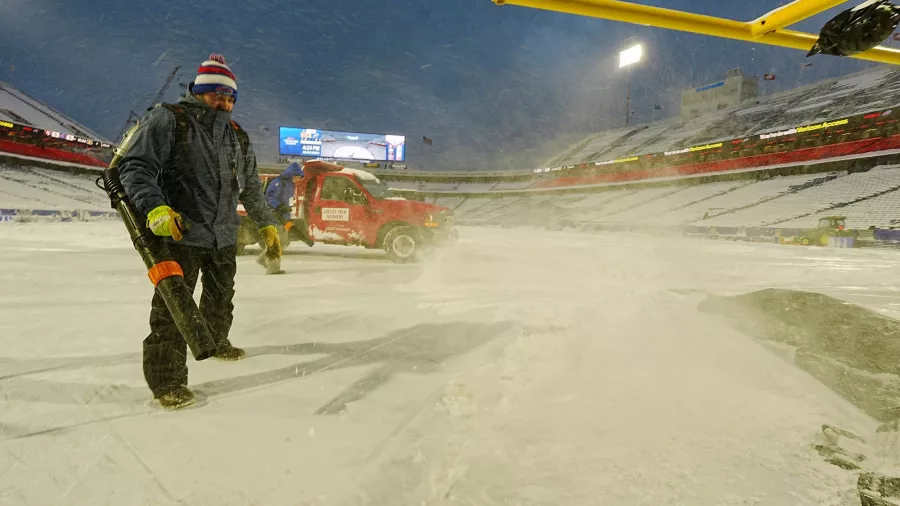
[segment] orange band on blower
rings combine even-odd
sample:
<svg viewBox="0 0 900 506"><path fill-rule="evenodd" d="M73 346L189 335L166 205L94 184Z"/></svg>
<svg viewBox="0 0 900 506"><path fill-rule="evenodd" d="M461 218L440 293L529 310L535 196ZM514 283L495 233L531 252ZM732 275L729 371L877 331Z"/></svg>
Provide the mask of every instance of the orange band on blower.
<svg viewBox="0 0 900 506"><path fill-rule="evenodd" d="M148 276L155 287L161 280L171 276L184 276L184 274L180 264L174 261L164 261L154 265L148 272Z"/></svg>

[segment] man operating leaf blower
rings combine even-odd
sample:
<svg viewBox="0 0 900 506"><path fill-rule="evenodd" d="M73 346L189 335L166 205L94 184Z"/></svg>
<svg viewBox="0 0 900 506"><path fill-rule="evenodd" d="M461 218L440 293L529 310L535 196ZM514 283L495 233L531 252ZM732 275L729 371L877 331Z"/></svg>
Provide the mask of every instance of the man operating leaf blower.
<svg viewBox="0 0 900 506"><path fill-rule="evenodd" d="M228 338L233 319L234 280L236 272L237 208L239 200L259 227L268 248L279 258L282 250L276 220L266 204L258 174L256 159L247 134L230 118L237 96L237 85L234 75L222 55L214 54L201 64L187 96L177 104L163 104L151 110L130 134L118 165L118 174L125 192L138 211L147 216L147 226L155 235L165 238L172 255L183 271L184 281L192 293L201 274L203 288L199 310L216 345L214 357L224 360L238 360L246 356L243 350L232 345ZM179 408L194 402L194 394L187 388L186 343L157 287L151 304L150 333L143 343L143 369L145 378L154 396L165 408Z"/></svg>

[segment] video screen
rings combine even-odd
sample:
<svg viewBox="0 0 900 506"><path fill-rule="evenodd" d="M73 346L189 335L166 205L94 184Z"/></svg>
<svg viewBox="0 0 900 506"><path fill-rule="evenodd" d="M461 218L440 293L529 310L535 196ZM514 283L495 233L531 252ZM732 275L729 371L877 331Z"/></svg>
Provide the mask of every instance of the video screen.
<svg viewBox="0 0 900 506"><path fill-rule="evenodd" d="M284 156L293 156L344 160L375 161L405 161L405 136L332 131L316 129L289 127L280 127L279 146L280 154Z"/></svg>

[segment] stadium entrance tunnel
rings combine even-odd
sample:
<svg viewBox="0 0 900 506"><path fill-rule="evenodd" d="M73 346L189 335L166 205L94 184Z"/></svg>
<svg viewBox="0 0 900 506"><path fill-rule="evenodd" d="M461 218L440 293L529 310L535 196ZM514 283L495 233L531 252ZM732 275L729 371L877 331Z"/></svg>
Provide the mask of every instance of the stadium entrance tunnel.
<svg viewBox="0 0 900 506"><path fill-rule="evenodd" d="M736 329L758 340L789 360L884 425L900 423L900 322L856 305L817 293L779 289L766 289L750 293L727 297L711 295L699 305L699 310L721 315Z"/></svg>

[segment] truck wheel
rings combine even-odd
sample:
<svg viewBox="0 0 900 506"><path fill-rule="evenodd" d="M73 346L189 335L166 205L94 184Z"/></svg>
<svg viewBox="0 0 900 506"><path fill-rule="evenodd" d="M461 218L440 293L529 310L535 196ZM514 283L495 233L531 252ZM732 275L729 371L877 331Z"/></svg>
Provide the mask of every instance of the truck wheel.
<svg viewBox="0 0 900 506"><path fill-rule="evenodd" d="M414 229L410 227L405 227L401 226L393 229L388 232L384 239L384 248L389 258L396 263L408 263L416 261L419 255L420 244Z"/></svg>

